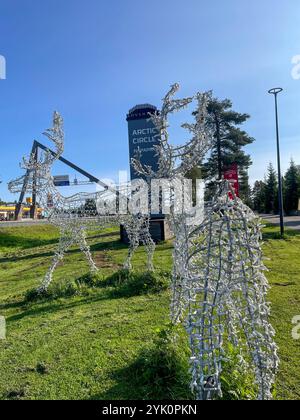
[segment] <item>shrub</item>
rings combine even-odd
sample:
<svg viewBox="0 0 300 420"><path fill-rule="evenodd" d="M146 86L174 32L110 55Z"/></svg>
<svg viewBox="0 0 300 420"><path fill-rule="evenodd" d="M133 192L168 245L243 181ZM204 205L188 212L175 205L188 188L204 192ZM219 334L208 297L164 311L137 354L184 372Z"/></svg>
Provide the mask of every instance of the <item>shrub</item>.
<svg viewBox="0 0 300 420"><path fill-rule="evenodd" d="M47 293L38 293L37 289L29 289L25 294L24 301L27 302L34 302L36 301L45 299L47 297Z"/></svg>
<svg viewBox="0 0 300 420"><path fill-rule="evenodd" d="M32 289L26 292L24 300L26 302L32 302L48 300L54 300L60 298L69 297L77 295L80 293L80 289L76 282L72 281L62 281L58 282L53 282L47 291L40 293L36 289Z"/></svg>
<svg viewBox="0 0 300 420"><path fill-rule="evenodd" d="M112 292L112 294L118 297L127 297L140 295L145 294L152 294L159 293L163 291L168 289L170 284L170 273L159 271L161 272L148 272L142 273L134 272L130 272L126 270L120 270L108 278L103 282L103 286L108 286L116 288Z"/></svg>
<svg viewBox="0 0 300 420"><path fill-rule="evenodd" d="M76 280L76 283L78 286L80 288L85 285L85 286L92 287L96 287L101 286L102 282L103 282L103 278L100 273L96 272L98 273L88 273L84 275Z"/></svg>

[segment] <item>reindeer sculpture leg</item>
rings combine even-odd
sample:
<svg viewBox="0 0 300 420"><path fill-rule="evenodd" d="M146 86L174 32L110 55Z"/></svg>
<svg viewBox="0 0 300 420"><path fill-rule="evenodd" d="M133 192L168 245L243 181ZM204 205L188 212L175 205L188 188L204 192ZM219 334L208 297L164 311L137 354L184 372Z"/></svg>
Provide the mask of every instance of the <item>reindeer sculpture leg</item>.
<svg viewBox="0 0 300 420"><path fill-rule="evenodd" d="M127 233L130 244L127 258L124 265L124 269L131 270L132 266L131 262L135 252L140 245L140 241L145 245L147 253L147 267L149 271L154 271L153 262L153 257L155 250L155 244L150 234L149 229L149 218L139 215L132 215L123 220L124 227Z"/></svg>
<svg viewBox="0 0 300 420"><path fill-rule="evenodd" d="M257 400L270 400L273 398L272 393L272 385L274 382L276 371L278 367L279 359L277 355L277 347L274 341L274 337L275 333L272 327L269 323L268 316L268 309L265 302L260 298L255 290L255 286L249 284L245 284L243 293L245 298L238 301L236 298L232 300L231 306L234 308L230 311L235 313L235 318L231 321L233 325L237 325L242 329L252 360L251 366L253 371L258 391Z"/></svg>
<svg viewBox="0 0 300 420"><path fill-rule="evenodd" d="M275 332L269 321L270 308L267 299L267 294L269 289L269 285L267 280L263 273L265 269L262 262L263 258L262 252L259 245L259 239L261 236L261 228L259 219L255 217L251 210L239 203L236 209L235 219L233 222L240 225L239 236L233 239L237 243L235 257L237 261L236 266L240 267L239 277L240 281L238 287L241 296L237 297L237 287L232 289L231 308L234 304L237 316L234 320L241 326L248 345L252 360L252 365L258 388L258 400L268 400L272 399L271 387L274 382L275 376L279 361L277 354L277 347L274 341ZM233 236L236 229L233 229L232 237Z"/></svg>
<svg viewBox="0 0 300 420"><path fill-rule="evenodd" d="M206 295L207 301L202 302L194 312L190 313L186 324L186 328L190 333L190 346L192 355L191 360L191 370L193 381L191 385L196 395L197 399L202 400L211 400L217 395L222 396L221 387L220 376L222 369L222 363L224 358L223 343L224 328L222 321L222 314L220 314L220 308L215 308L213 302L217 302L217 295L213 292Z"/></svg>
<svg viewBox="0 0 300 420"><path fill-rule="evenodd" d="M54 256L51 267L49 269L42 283L38 289L37 288L38 293L43 293L47 291L51 283L53 278L53 274L59 263L59 262L63 260L64 256L67 251L74 243L74 239L72 235L69 235L65 232L61 234L61 235L58 248Z"/></svg>
<svg viewBox="0 0 300 420"><path fill-rule="evenodd" d="M127 257L124 263L123 268L126 270L131 270L132 268L132 259L135 252L138 247L139 247L140 233L141 226L140 219L138 216L130 216L123 218L122 222L123 224L129 240L129 248Z"/></svg>
<svg viewBox="0 0 300 420"><path fill-rule="evenodd" d="M182 321L190 299L192 295L192 289L193 281L191 278L191 272L189 269L191 254L191 241L189 236L190 232L194 227L188 226L188 218L183 214L175 214L173 207L170 220L171 224L171 230L174 235L173 264L172 272L171 293L171 297L170 314L172 323L176 324Z"/></svg>
<svg viewBox="0 0 300 420"><path fill-rule="evenodd" d="M277 348L274 339L274 331L268 320L270 311L267 301L268 282L263 273L265 269L262 260L262 252L260 248L260 223L252 211L234 196L234 192L225 186L225 190L215 200L204 225L198 230L199 238L194 239L193 256L189 267L194 278L199 278L193 287L195 292L189 302L189 309L186 323L190 338L191 348L193 355L192 360L193 385L198 399L205 399L213 397L215 392L221 393L220 374L222 370L223 359L226 354L226 340L223 340L224 333L247 360L252 359L251 367L256 380L259 401L272 399L272 389L278 364ZM228 196L229 191L234 199Z"/></svg>
<svg viewBox="0 0 300 420"><path fill-rule="evenodd" d="M82 229L78 237L79 237L79 239L78 244L81 250L84 254L85 255L89 265L91 273L93 273L93 274L98 272L98 269L95 263L92 258L91 251L90 253L90 248L86 240L86 231Z"/></svg>
<svg viewBox="0 0 300 420"><path fill-rule="evenodd" d="M127 257L123 266L125 270L132 270L132 259L135 252L139 246L139 236L138 238L135 234L131 234L127 232L130 243Z"/></svg>
<svg viewBox="0 0 300 420"><path fill-rule="evenodd" d="M150 227L149 223L149 219L147 218L144 223L144 227L143 225L140 232L140 238L146 249L147 255L147 267L148 271L154 271L153 258L156 247L155 243L153 240L149 231L149 227Z"/></svg>

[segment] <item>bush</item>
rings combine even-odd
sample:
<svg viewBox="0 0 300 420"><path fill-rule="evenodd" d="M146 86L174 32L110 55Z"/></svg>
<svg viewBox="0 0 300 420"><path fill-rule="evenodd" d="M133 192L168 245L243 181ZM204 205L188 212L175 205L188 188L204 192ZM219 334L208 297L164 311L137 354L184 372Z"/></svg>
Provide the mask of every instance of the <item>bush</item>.
<svg viewBox="0 0 300 420"><path fill-rule="evenodd" d="M36 301L45 299L47 297L47 293L38 293L37 289L29 289L25 294L24 301L27 302L34 302Z"/></svg>
<svg viewBox="0 0 300 420"><path fill-rule="evenodd" d="M159 293L163 291L168 289L170 284L170 273L159 271L161 272L146 272L144 273L132 272L125 270L120 270L108 278L101 284L104 286L108 286L116 288L112 292L113 295L119 297L127 297L140 295L145 294L152 294Z"/></svg>
<svg viewBox="0 0 300 420"><path fill-rule="evenodd" d="M48 290L44 292L39 292L35 289L32 289L26 292L24 300L26 302L32 302L48 300L54 300L60 298L71 297L79 294L81 291L79 287L75 281L61 281L52 283Z"/></svg>
<svg viewBox="0 0 300 420"><path fill-rule="evenodd" d="M97 287L101 286L103 282L103 278L99 272L95 273L88 273L84 275L76 280L76 283L78 286L80 288L85 285L85 286L92 287Z"/></svg>
<svg viewBox="0 0 300 420"><path fill-rule="evenodd" d="M31 302L49 300L54 300L60 298L64 298L84 294L89 294L89 289L99 287L110 287L114 289L109 291L109 293L112 297L128 297L151 293L159 293L169 288L170 280L170 274L165 272L159 272L155 273L149 272L144 273L130 272L126 270L121 270L104 280L99 272L94 274L89 273L75 280L63 280L52 283L47 291L43 293L39 293L36 289L29 290L25 295L25 302Z"/></svg>

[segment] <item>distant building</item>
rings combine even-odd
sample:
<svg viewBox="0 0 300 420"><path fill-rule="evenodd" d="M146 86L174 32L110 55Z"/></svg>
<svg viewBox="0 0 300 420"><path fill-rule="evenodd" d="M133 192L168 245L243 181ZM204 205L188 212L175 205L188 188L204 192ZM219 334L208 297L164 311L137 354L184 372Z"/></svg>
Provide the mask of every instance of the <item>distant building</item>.
<svg viewBox="0 0 300 420"><path fill-rule="evenodd" d="M15 204L7 204L3 205L0 205L0 221L4 221L7 220L7 221L16 219L15 218L15 214L16 206ZM30 218L30 212L31 208L28 204L23 206L23 210L22 217L23 219ZM43 209L39 208L37 210L38 218L41 218L42 216Z"/></svg>

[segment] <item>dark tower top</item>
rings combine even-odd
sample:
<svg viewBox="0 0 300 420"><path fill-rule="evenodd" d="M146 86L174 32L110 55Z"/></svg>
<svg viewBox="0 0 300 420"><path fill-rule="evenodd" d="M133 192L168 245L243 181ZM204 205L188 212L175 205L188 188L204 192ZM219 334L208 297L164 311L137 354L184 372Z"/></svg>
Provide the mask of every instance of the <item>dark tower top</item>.
<svg viewBox="0 0 300 420"><path fill-rule="evenodd" d="M153 113L158 111L158 109L154 106L150 104L140 104L142 105L137 105L129 110L129 112L127 115L127 121L133 120L144 119L148 119L150 114L154 114Z"/></svg>

